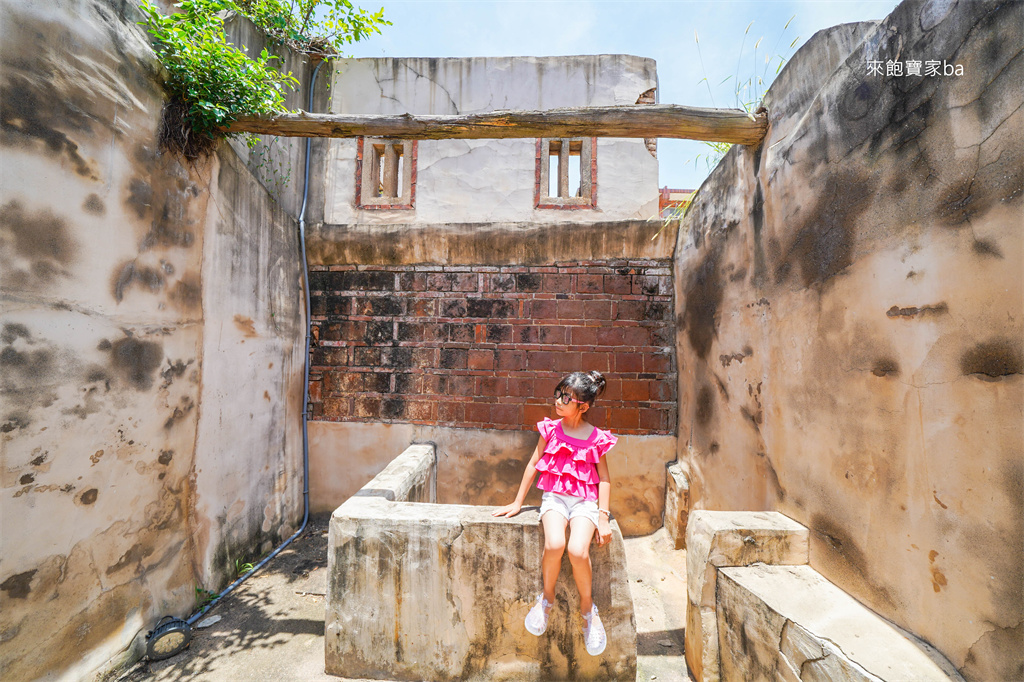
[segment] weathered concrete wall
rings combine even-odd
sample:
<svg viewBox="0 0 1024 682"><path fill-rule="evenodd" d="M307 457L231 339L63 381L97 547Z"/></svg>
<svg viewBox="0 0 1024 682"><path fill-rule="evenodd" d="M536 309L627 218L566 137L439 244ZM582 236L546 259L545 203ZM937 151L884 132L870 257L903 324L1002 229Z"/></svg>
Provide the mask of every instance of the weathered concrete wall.
<svg viewBox="0 0 1024 682"><path fill-rule="evenodd" d="M416 201L414 210L368 210L355 208L356 140L332 140L326 183L325 223L334 225L399 223L413 225L515 221L537 222L587 222L649 218L657 214L657 162L641 140L602 138L597 143L598 209L558 210L533 208L537 142L531 139L419 141L418 148ZM641 94L657 86L655 61L626 55L549 57L354 59L336 63L331 111L337 113L390 114L466 114L509 109L539 109L591 105L635 104Z"/></svg>
<svg viewBox="0 0 1024 682"><path fill-rule="evenodd" d="M386 466L395 452L399 452L410 443L431 443L437 446L438 460L437 500L442 504L504 505L514 500L526 465L537 444L537 431L483 430L409 424L380 424L341 422L309 422L310 470L317 473L310 480L310 505L314 513L327 512L344 502ZM628 536L649 534L661 526L665 499L665 464L675 456L675 436L622 436L607 458L612 482L611 509L623 533ZM528 505L540 505L540 492L533 489L526 499Z"/></svg>
<svg viewBox="0 0 1024 682"><path fill-rule="evenodd" d="M616 523L610 545L591 548L594 571L593 593L608 634L608 648L599 657L588 656L583 645L577 593L565 558L547 634L537 638L527 633L522 623L539 589L543 536L536 510L529 510L511 519L493 517L489 508L462 505L428 504L405 501L421 497L434 462L433 447L415 444L404 451L387 468L333 513L330 527L325 645L326 672L350 678L428 680L628 680L636 676L636 627L626 578L624 546Z"/></svg>
<svg viewBox="0 0 1024 682"><path fill-rule="evenodd" d="M163 94L154 60L132 3L94 0L60 4L7 1L0 8L0 144L3 156L0 204L0 343L0 516L2 520L0 670L4 679L80 679L100 667L163 614L187 615L194 605L196 585L216 589L242 554L250 555L291 530L301 510L301 453L297 426L302 384L299 273L294 222L275 206L227 146L213 159L190 166L156 149Z"/></svg>
<svg viewBox="0 0 1024 682"><path fill-rule="evenodd" d="M1024 290L1022 197L1024 193L1024 114L1022 103L1024 4L904 2L879 26L842 26L816 36L792 59L767 97L771 127L761 148L732 150L702 188L682 228L676 256L680 382L680 455L691 467L691 506L710 509L777 509L811 528L811 565L869 607L936 646L970 680L1024 678L1024 599L1020 557L1024 555L1024 447L1021 428L1024 409ZM885 60L936 60L963 66L964 75L885 77ZM882 61L882 75L869 74L868 60Z"/></svg>

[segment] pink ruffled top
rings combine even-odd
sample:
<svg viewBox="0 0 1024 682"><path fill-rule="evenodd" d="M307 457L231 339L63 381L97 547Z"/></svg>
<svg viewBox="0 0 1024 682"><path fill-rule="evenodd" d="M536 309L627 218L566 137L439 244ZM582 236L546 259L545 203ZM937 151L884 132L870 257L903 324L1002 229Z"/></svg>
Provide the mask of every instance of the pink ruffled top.
<svg viewBox="0 0 1024 682"><path fill-rule="evenodd" d="M590 436L584 440L567 436L562 429L561 421L546 418L536 425L547 444L536 468L539 473L537 488L545 491L574 496L589 500L597 500L599 477L595 466L617 441L617 437L607 431L595 427Z"/></svg>

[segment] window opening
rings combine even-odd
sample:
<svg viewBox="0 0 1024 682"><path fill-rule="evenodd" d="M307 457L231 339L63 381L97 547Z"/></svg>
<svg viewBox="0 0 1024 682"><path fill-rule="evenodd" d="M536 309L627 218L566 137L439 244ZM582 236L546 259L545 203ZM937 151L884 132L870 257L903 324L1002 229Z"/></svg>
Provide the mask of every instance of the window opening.
<svg viewBox="0 0 1024 682"><path fill-rule="evenodd" d="M357 204L359 208L413 208L415 181L415 163L416 141L393 140L374 138L360 138L358 143L357 166Z"/></svg>
<svg viewBox="0 0 1024 682"><path fill-rule="evenodd" d="M596 154L596 138L573 138L571 139L543 139L538 142L538 174L535 207L540 208L596 208L596 168L593 162Z"/></svg>

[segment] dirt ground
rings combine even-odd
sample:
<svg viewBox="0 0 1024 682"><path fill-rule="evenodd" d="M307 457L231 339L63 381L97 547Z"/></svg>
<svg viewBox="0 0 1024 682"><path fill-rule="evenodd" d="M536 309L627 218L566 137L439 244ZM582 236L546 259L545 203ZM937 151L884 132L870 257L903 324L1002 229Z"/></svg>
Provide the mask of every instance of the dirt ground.
<svg viewBox="0 0 1024 682"><path fill-rule="evenodd" d="M218 621L205 628L195 628L190 649L172 658L156 662L142 661L117 679L122 682L163 681L228 682L255 681L292 682L341 681L324 673L324 605L326 581L328 515L311 520L306 532L199 621L218 615ZM637 681L682 682L689 680L683 654L683 637L686 611L685 550L674 550L663 528L652 535L625 539L630 589L633 596L638 637Z"/></svg>

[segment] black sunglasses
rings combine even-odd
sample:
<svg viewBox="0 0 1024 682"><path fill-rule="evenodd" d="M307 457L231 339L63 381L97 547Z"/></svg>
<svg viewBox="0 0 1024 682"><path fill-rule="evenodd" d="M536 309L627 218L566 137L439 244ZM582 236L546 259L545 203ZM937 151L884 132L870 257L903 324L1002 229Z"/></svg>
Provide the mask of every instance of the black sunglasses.
<svg viewBox="0 0 1024 682"><path fill-rule="evenodd" d="M586 404L586 402L581 400L576 399L572 397L571 393L564 391L555 391L554 395L555 401L563 403L561 404L568 405L571 401L579 404Z"/></svg>

